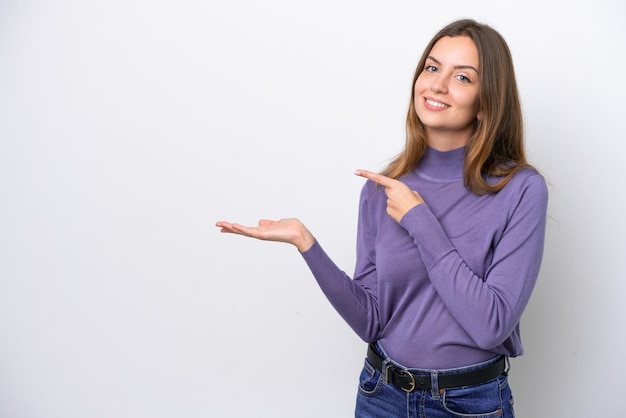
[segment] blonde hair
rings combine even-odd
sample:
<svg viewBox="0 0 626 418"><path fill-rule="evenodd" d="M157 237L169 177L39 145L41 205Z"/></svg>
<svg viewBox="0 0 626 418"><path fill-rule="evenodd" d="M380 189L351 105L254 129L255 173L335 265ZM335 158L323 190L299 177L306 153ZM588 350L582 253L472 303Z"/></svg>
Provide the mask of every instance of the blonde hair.
<svg viewBox="0 0 626 418"><path fill-rule="evenodd" d="M483 118L475 121L475 129L465 148L464 179L465 185L476 194L494 193L502 189L518 170L529 165L525 157L522 113L510 50L502 36L493 28L470 19L465 19L451 23L439 31L426 47L417 67L413 79L412 87L424 68L427 57L437 41L443 37L468 36L474 43L478 51L479 61L479 77L480 89L478 106ZM406 122L406 143L404 149L381 173L396 179L414 169L421 159L427 147L427 142L424 128L417 115L414 103L414 90L413 87ZM500 177L495 184L488 183L485 179L485 175Z"/></svg>

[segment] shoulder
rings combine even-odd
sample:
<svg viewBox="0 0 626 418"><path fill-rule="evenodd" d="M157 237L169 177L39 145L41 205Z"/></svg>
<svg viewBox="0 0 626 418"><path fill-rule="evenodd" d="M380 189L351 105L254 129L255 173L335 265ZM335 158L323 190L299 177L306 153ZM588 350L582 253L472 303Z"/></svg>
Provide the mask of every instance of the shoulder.
<svg viewBox="0 0 626 418"><path fill-rule="evenodd" d="M387 198L386 197L384 188L369 180L367 180L361 189L359 204L359 207L362 214L366 214L373 215L382 211L385 211Z"/></svg>
<svg viewBox="0 0 626 418"><path fill-rule="evenodd" d="M521 205L535 207L544 211L547 205L548 197L548 188L544 177L534 167L525 167L516 172L509 182L499 193L503 195L509 202L516 202L517 205Z"/></svg>
<svg viewBox="0 0 626 418"><path fill-rule="evenodd" d="M384 188L378 185L370 180L366 180L361 189L361 193L360 195L361 201L366 200L370 200L378 198L382 195L384 195Z"/></svg>
<svg viewBox="0 0 626 418"><path fill-rule="evenodd" d="M543 191L547 195L547 185L544 177L535 168L531 167L525 167L517 171L507 186L508 187L509 185L513 188L524 190L530 189L535 190L539 192Z"/></svg>

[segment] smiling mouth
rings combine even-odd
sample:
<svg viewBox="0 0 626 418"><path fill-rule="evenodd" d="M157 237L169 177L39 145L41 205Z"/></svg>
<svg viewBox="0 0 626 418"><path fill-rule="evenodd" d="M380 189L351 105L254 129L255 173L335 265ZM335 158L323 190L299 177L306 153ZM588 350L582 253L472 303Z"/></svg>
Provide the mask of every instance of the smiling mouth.
<svg viewBox="0 0 626 418"><path fill-rule="evenodd" d="M444 109L449 107L449 106L440 102L434 101L431 99L426 98L425 101L426 104L432 107L434 107L440 109Z"/></svg>

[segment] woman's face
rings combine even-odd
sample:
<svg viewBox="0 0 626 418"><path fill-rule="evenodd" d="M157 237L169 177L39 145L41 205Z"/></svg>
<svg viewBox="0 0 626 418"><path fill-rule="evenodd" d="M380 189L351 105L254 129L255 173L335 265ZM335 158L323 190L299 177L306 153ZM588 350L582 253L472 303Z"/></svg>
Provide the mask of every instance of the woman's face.
<svg viewBox="0 0 626 418"><path fill-rule="evenodd" d="M478 113L478 98L480 89L478 76L479 64L478 51L473 41L467 36L444 37L436 42L429 54L423 70L417 79L414 88L414 105L418 117L424 126L429 145L439 149L452 149L464 146L474 130L474 121L482 116Z"/></svg>

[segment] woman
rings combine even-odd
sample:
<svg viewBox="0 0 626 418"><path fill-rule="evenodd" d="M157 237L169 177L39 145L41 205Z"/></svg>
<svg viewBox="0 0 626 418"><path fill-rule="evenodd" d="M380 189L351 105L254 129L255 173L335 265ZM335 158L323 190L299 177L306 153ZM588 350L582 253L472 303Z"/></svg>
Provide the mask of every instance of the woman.
<svg viewBox="0 0 626 418"><path fill-rule="evenodd" d="M357 240L357 257L354 278L350 278L331 261L309 230L298 219L261 220L256 228L225 222L217 222L222 231L261 239L291 243L300 251L328 299L361 338L370 343L359 386L356 409L357 417L419 416L424 417L513 417L513 400L507 381L507 358L523 354L518 324L538 276L543 250L547 200L546 181L526 161L523 144L522 118L511 55L505 41L496 30L472 20L459 20L443 28L428 44L416 70L407 118L406 147L381 174L358 169L356 174L368 179L361 192Z"/></svg>

